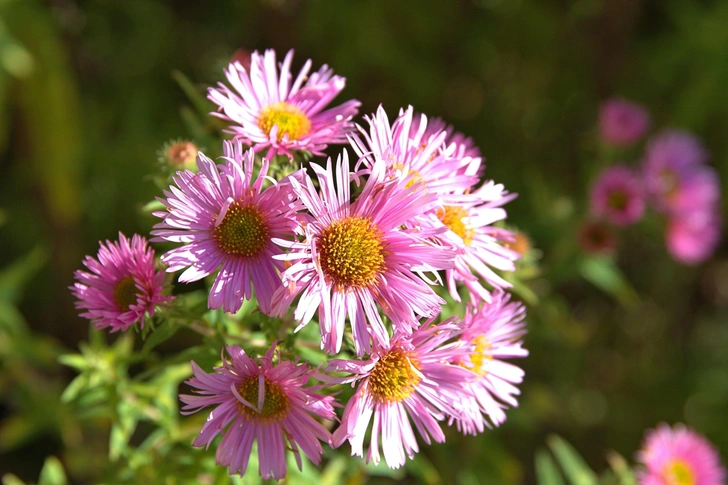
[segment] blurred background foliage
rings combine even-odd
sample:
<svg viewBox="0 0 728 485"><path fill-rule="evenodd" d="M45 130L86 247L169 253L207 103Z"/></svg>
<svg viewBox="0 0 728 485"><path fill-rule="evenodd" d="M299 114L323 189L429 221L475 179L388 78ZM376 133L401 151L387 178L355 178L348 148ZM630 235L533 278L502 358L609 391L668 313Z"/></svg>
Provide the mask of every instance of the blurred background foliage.
<svg viewBox="0 0 728 485"><path fill-rule="evenodd" d="M295 48L297 67L310 57L316 66L327 63L348 80L342 99L356 97L363 102L362 113L372 113L381 102L392 116L408 103L427 115L441 116L474 139L487 158L487 175L521 196L508 206L509 223L524 232L542 255L540 274L530 271L529 330L521 404L502 428L475 438L459 438L450 429L448 443L424 448L422 467L394 474L415 483L506 484L535 483L534 458L552 432L565 437L597 471L606 468L610 449L630 458L639 446L644 430L660 421L684 422L704 433L726 456L728 446L728 249L724 242L713 259L697 267L680 266L667 256L658 220L621 234L616 262L577 255L576 224L584 217L589 183L607 159L593 140L599 102L618 94L648 106L657 125L689 129L703 139L725 187L728 181L728 2L717 0L469 0L371 1L219 0L215 2L143 0L0 0L0 351L0 470L32 482L65 483L59 462L45 457L58 456L72 483L97 483L108 469L110 417L88 416L61 400L61 393L76 373L57 359L88 339L88 325L76 315L68 287L85 254L95 254L100 239L115 239L117 232L147 234L154 220L139 209L159 192L148 175L156 170L156 152L168 139L191 136L213 153L220 148L204 145L214 121L195 122L194 108L176 80L181 72L201 89L222 79L222 68L238 50ZM160 350L169 353L185 348L194 337L181 331ZM102 335L84 351L104 353L107 343L124 346L117 336ZM608 155L638 158L638 151ZM386 483L392 477L373 477L371 483ZM146 436L126 436L138 445Z"/></svg>

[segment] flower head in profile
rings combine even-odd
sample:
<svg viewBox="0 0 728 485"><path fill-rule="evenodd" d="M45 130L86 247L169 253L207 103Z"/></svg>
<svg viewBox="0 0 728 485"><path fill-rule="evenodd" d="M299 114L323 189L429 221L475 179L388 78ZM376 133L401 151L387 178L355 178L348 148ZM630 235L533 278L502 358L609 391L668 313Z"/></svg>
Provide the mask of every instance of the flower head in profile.
<svg viewBox="0 0 728 485"><path fill-rule="evenodd" d="M622 226L633 224L642 218L645 208L645 194L640 180L634 172L624 165L616 165L606 169L600 174L591 191L591 210L593 215L615 225Z"/></svg>
<svg viewBox="0 0 728 485"><path fill-rule="evenodd" d="M93 321L98 329L110 327L111 332L125 330L138 321L144 326L145 315L154 315L155 306L170 301L173 297L163 295L165 275L163 271L155 271L155 251L149 247L146 238L135 234L129 239L119 232L119 240L102 242L97 257L87 256L83 263L89 271L79 270L75 272L76 283L69 288L78 300L75 304L76 308L84 310L81 316Z"/></svg>
<svg viewBox="0 0 728 485"><path fill-rule="evenodd" d="M450 295L457 301L461 300L455 283L460 281L475 297L490 302L490 292L480 283L480 277L495 288L508 288L512 286L493 270L512 271L516 270L514 262L522 256L518 252L505 246L510 242L515 242L515 236L511 231L493 226L494 223L505 219L507 215L502 206L515 198L518 194L508 194L503 185L488 181L478 189L470 193L461 195L455 198L444 197L445 204L437 209L431 216L449 230L438 237L447 245L456 249L455 267L447 270L446 275Z"/></svg>
<svg viewBox="0 0 728 485"><path fill-rule="evenodd" d="M662 422L656 429L647 431L642 450L637 455L638 460L644 465L644 469L640 471L638 476L640 485L724 485L726 481L726 472L720 462L720 458L718 453L705 437L681 424L671 427Z"/></svg>
<svg viewBox="0 0 728 485"><path fill-rule="evenodd" d="M292 158L294 150L307 150L318 155L330 144L345 143L347 134L353 129L351 118L357 114L360 101L350 100L334 108L325 109L344 88L346 79L336 75L325 65L310 75L311 61L307 61L295 80L292 82L291 64L294 50L289 51L281 66L277 65L275 51L267 50L262 55L256 51L251 54L249 69L234 61L225 72L229 86L221 83L216 87L209 87L208 98L218 106L219 111L211 114L233 123L228 131L258 151L268 149L267 158L282 153Z"/></svg>
<svg viewBox="0 0 728 485"><path fill-rule="evenodd" d="M650 125L650 117L648 112L640 105L618 98L614 98L604 102L600 107L599 120L599 129L600 137L608 143L615 145L628 145L634 143L645 135Z"/></svg>
<svg viewBox="0 0 728 485"><path fill-rule="evenodd" d="M218 434L224 435L216 451L216 463L229 467L230 474L245 474L253 444L257 440L260 475L266 479L281 480L286 474L286 449L294 453L300 470L301 466L300 450L315 464L320 463L323 450L320 442L330 442L330 433L314 416L326 419L334 418L333 397L317 395L320 385L307 386L313 371L308 365L297 361L274 361L275 342L262 358L253 359L237 346L226 346L229 359L223 359L223 366L208 374L192 361L194 377L186 381L197 395L179 395L184 404L183 413L190 414L209 406L215 406L192 445L207 448Z"/></svg>
<svg viewBox="0 0 728 485"><path fill-rule="evenodd" d="M525 372L518 367L504 360L527 357L528 351L522 348L522 338L525 334L525 307L520 303L510 301L510 295L501 290L496 290L491 303L482 302L469 304L463 323L462 340L472 348L470 352L459 356L455 363L474 372L478 377L470 386L474 394L462 408L466 411L462 418L453 419L457 424L458 428L466 434L476 434L491 424L498 426L506 420L505 410L508 406L517 407L516 397L521 393L516 386L522 382Z"/></svg>
<svg viewBox="0 0 728 485"><path fill-rule="evenodd" d="M358 384L355 394L346 405L340 425L333 434L332 443L336 448L348 440L351 445L352 455L364 456L364 441L367 430L372 422L371 439L366 459L376 464L380 463L380 447L389 468L399 468L405 464L406 456L412 459L419 450L412 423L426 443L446 441L439 422L451 416L459 416L462 402L471 396L467 384L476 377L469 369L448 363L463 358L468 352L461 342L447 343L460 333L459 326L450 320L438 325L424 324L410 335L397 334L387 346L375 347L370 357L363 361L334 360L329 362L328 370L348 373L348 377L332 378L334 382Z"/></svg>
<svg viewBox="0 0 728 485"><path fill-rule="evenodd" d="M368 133L363 127L359 127L360 135L351 137L351 143L361 162L370 167L377 160L384 160L388 176L422 182L427 190L440 196L448 194L462 194L477 183L481 161L480 157L473 157L453 143L449 145L444 144L448 134L444 129L437 131L429 130L426 116L422 115L415 117L412 106L400 111L399 115L391 125L384 109L381 105L375 114L365 118L370 127Z"/></svg>
<svg viewBox="0 0 728 485"><path fill-rule="evenodd" d="M159 241L164 240L185 244L164 254L161 260L169 265L169 272L187 268L178 279L182 282L192 282L207 276L220 268L210 291L208 302L210 309L223 307L226 312L235 312L240 309L243 300L251 300L253 288L262 311L269 314L273 293L281 284L279 272L283 270L283 263L272 258L282 251L272 242L272 238L292 237L295 227L294 208L286 184L275 184L267 188L263 187L269 164L264 158L258 176L254 176L254 150L244 151L240 141L228 142L224 144L224 164L218 165L201 153L197 156L199 172L181 171L173 178L175 185L165 192L166 199L158 199L167 207L167 211L153 213L164 220L154 226L152 233Z"/></svg>
<svg viewBox="0 0 728 485"><path fill-rule="evenodd" d="M417 273L451 268L454 255L452 249L432 243L429 238L440 233L440 229L422 228L418 231L410 231L402 228L407 222L431 209L435 203L435 197L422 189L421 183L406 179L387 179L384 162L380 159L374 163L367 180L355 201L351 201L349 161L346 151L338 160L335 175L330 159L326 168L312 164L320 185L320 195L308 175L301 182L291 177L291 187L310 214L301 229L304 240L290 243L279 242L290 247L290 252L280 258L291 262L283 275L284 286L276 294L276 314L283 315L297 295L301 294L294 315L303 327L317 311L323 347L332 354L340 352L347 314L351 325L357 355L368 353L372 338L384 346L389 340L389 333L383 322L378 307L391 319L395 327L406 333L418 325L419 318L436 316L444 302Z"/></svg>

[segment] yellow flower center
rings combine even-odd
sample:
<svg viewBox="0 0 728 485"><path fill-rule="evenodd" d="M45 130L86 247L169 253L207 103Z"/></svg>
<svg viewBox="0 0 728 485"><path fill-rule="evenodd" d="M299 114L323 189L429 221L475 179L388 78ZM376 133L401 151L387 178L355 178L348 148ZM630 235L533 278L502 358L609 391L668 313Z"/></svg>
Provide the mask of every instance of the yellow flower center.
<svg viewBox="0 0 728 485"><path fill-rule="evenodd" d="M381 403L400 402L411 395L420 381L420 377L415 370L421 369L419 362L401 348L394 348L379 359L372 370L369 377L369 390L374 399Z"/></svg>
<svg viewBox="0 0 728 485"><path fill-rule="evenodd" d="M273 127L278 125L277 140L281 141L285 135L288 135L288 139L291 141L297 140L310 132L311 128L311 123L303 111L298 107L285 102L278 102L262 108L258 120L258 124L263 132L269 135Z"/></svg>
<svg viewBox="0 0 728 485"><path fill-rule="evenodd" d="M692 469L685 461L679 460L673 460L664 467L663 475L667 485L696 485L695 477Z"/></svg>
<svg viewBox="0 0 728 485"><path fill-rule="evenodd" d="M213 235L217 240L219 247L229 255L244 257L253 257L258 255L267 244L269 240L269 233L267 225L257 207L253 205L242 206L237 202L232 202L229 207L222 221L213 231Z"/></svg>
<svg viewBox="0 0 728 485"><path fill-rule="evenodd" d="M465 208L457 206L445 206L437 211L440 219L449 229L462 238L464 243L469 246L472 242L476 231L469 225L463 222L463 218L468 216L468 212Z"/></svg>
<svg viewBox="0 0 728 485"><path fill-rule="evenodd" d="M132 276L127 276L127 277L119 281L116 285L113 292L114 297L114 301L122 311L128 311L131 305L136 304L138 291Z"/></svg>
<svg viewBox="0 0 728 485"><path fill-rule="evenodd" d="M473 341L475 347L474 351L469 356L469 362L464 362L462 366L474 372L483 378L488 375L493 357L491 350L492 346L488 340L483 335L476 337Z"/></svg>
<svg viewBox="0 0 728 485"><path fill-rule="evenodd" d="M424 180L421 175L417 170L409 169L407 175L408 177L411 176L411 178L404 187L409 188L417 183L424 182ZM405 166L401 163L396 163L391 166L391 170L396 170L403 171Z"/></svg>
<svg viewBox="0 0 728 485"><path fill-rule="evenodd" d="M337 290L365 287L374 283L378 275L385 270L385 253L381 230L367 218L352 216L333 223L318 236L317 245L319 263L325 276L332 281Z"/></svg>
<svg viewBox="0 0 728 485"><path fill-rule="evenodd" d="M678 192L679 183L680 181L678 176L672 169L666 169L661 172L660 177L660 181L662 185L663 192L666 197L671 198L675 196Z"/></svg>
<svg viewBox="0 0 728 485"><path fill-rule="evenodd" d="M626 208L628 201L628 197L625 191L617 190L610 193L608 197L607 203L609 207L618 210L623 210Z"/></svg>
<svg viewBox="0 0 728 485"><path fill-rule="evenodd" d="M285 392L280 385L271 382L267 379L264 379L264 399L260 412L242 403L238 402L238 411L248 420L256 420L264 423L279 422L286 416L290 407L290 402ZM256 408L258 407L259 387L259 381L258 376L252 376L243 381L237 388L239 394L249 403Z"/></svg>

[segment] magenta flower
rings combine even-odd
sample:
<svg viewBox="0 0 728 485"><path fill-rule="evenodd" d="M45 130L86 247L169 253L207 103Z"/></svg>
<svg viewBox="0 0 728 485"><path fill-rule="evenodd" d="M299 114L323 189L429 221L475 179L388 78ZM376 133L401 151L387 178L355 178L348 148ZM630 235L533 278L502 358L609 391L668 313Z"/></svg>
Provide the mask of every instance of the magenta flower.
<svg viewBox="0 0 728 485"><path fill-rule="evenodd" d="M427 190L440 196L448 194L462 194L478 182L477 173L480 167L481 159L468 156L456 157L457 145L453 144L446 146L444 141L449 134L445 131L432 132L428 129L427 118L422 114L418 121L413 119L413 107L403 110L391 126L384 110L380 105L375 115L365 118L369 125L369 133L363 128L359 126L360 136L353 136L350 141L360 160L370 167L377 160L382 160L386 163L388 176L402 179L407 178L423 182Z"/></svg>
<svg viewBox="0 0 728 485"><path fill-rule="evenodd" d="M293 190L310 213L302 229L304 240L299 242L276 241L290 248L290 253L279 258L293 263L283 274L284 287L276 293L276 314L283 315L295 297L302 293L294 314L302 326L308 323L317 311L323 346L329 353L338 353L341 348L346 316L350 321L357 355L370 351L370 337L385 346L390 336L377 309L377 304L401 331L406 332L417 326L419 317L437 316L444 301L414 272L430 272L451 267L454 254L450 248L435 245L427 239L442 230L423 228L416 232L401 229L402 224L434 207L434 197L409 178L402 180L386 179L384 161L376 161L360 194L351 203L349 161L345 150L343 158L338 157L336 178L329 161L326 169L313 164L322 194L318 194L310 177L306 176L302 184L291 178Z"/></svg>
<svg viewBox="0 0 728 485"><path fill-rule="evenodd" d="M347 440L351 443L352 455L363 456L363 444L367 430L372 420L371 440L366 459L376 464L380 463L380 442L387 465L391 468L398 468L405 464L405 453L411 460L419 449L412 427L411 421L425 442L445 442L445 436L438 423L450 416L460 416L461 403L471 396L467 385L476 375L463 367L447 363L463 358L469 350L461 342L446 343L460 333L459 326L449 321L438 325L425 324L410 335L396 334L388 346L376 346L371 356L366 361L333 360L329 364L328 370L348 373L349 377L331 378L332 382L359 384L356 392L346 405L340 425L333 434L332 445L337 448Z"/></svg>
<svg viewBox="0 0 728 485"><path fill-rule="evenodd" d="M713 253L720 242L721 232L721 219L717 208L707 208L709 209L675 215L668 220L666 239L667 248L671 255L679 262L690 265L697 264L709 258Z"/></svg>
<svg viewBox="0 0 728 485"><path fill-rule="evenodd" d="M679 190L680 183L696 168L704 165L707 159L707 153L698 139L689 133L680 131L668 131L662 133L651 140L647 147L643 164L644 179L647 190L659 209L670 212L671 200Z"/></svg>
<svg viewBox="0 0 728 485"><path fill-rule="evenodd" d="M638 177L627 166L617 165L605 169L599 176L592 188L591 197L591 210L594 216L601 218L615 225L622 226L633 224L643 217L645 206L645 196L643 187Z"/></svg>
<svg viewBox="0 0 728 485"><path fill-rule="evenodd" d="M437 136L441 131L446 133L444 141L445 146L455 145L454 158L461 158L468 157L472 158L475 163L476 159L479 168L483 160L480 150L474 142L472 138L454 130L454 126L447 124L442 118L434 117L429 119L426 129L423 135L418 137L425 142L433 136ZM412 129L410 134L412 138L416 138L419 131L419 125L413 125Z"/></svg>
<svg viewBox="0 0 728 485"><path fill-rule="evenodd" d="M638 473L639 485L726 485L726 470L721 466L719 454L711 444L701 435L683 425L679 424L671 428L665 423L661 423L656 429L647 431L642 450L637 453L637 459L646 467Z"/></svg>
<svg viewBox="0 0 728 485"><path fill-rule="evenodd" d="M599 129L600 137L608 143L615 145L628 145L635 142L645 135L649 128L650 124L650 117L648 112L640 105L618 98L614 98L604 102L600 107L599 120Z"/></svg>
<svg viewBox="0 0 728 485"><path fill-rule="evenodd" d="M268 148L267 159L279 153L292 157L295 150L307 150L320 156L329 143L346 143L346 135L354 129L350 119L357 114L360 101L350 100L334 108L324 109L345 87L345 78L333 75L333 71L325 65L318 71L309 75L311 64L309 59L292 84L291 64L294 50L289 51L278 71L275 52L267 49L263 55L252 52L249 70L237 61L230 64L225 74L232 89L220 82L217 88L209 88L208 98L220 107L213 115L234 123L228 131L258 151Z"/></svg>
<svg viewBox="0 0 728 485"><path fill-rule="evenodd" d="M454 202L437 209L434 216L450 230L439 236L444 244L454 247L457 252L454 268L447 270L446 277L450 294L457 301L461 301L455 282L461 282L472 294L485 301L490 301L490 293L480 282L478 275L493 287L508 288L512 286L491 268L506 271L515 271L514 261L520 258L520 254L514 250L506 248L503 243L515 241L515 235L509 231L491 225L506 218L506 211L501 206L515 198L518 194L509 194L502 185L489 181L473 192L456 197ZM449 197L445 197L446 204Z"/></svg>
<svg viewBox="0 0 728 485"><path fill-rule="evenodd" d="M223 359L223 366L208 374L192 361L194 377L186 381L198 395L179 395L184 404L183 414L191 414L209 406L215 406L193 444L198 447L208 446L218 434L224 435L216 451L216 464L229 467L230 474L238 473L242 476L246 471L253 443L257 440L260 475L266 479L281 480L287 472L285 453L288 448L294 453L299 469L302 465L299 449L315 464L319 464L323 450L320 441L330 443L331 433L313 417L334 419L333 397L316 395L321 385L306 387L314 371L306 364L279 360L273 364L275 342L262 358L252 359L239 346L226 346L230 360Z"/></svg>
<svg viewBox="0 0 728 485"><path fill-rule="evenodd" d="M155 271L155 251L149 247L146 238L135 234L130 240L119 232L119 241L102 243L96 258L87 255L83 263L89 271L79 270L75 272L76 283L69 288L78 300L75 304L76 308L86 311L79 315L94 322L96 329L111 327L111 333L125 330L138 321L143 328L146 313L153 317L156 305L160 305L174 298L162 295L164 288L164 271Z"/></svg>
<svg viewBox="0 0 728 485"><path fill-rule="evenodd" d="M507 359L527 357L528 351L522 348L522 338L525 334L525 308L522 304L510 301L510 295L498 289L493 295L492 303L469 304L463 323L464 332L461 339L473 348L471 352L459 355L454 363L474 372L479 377L470 385L474 395L461 407L465 412L463 418L454 418L458 428L466 434L475 434L484 430L485 426L490 426L483 416L487 416L494 426L498 426L506 421L505 408L518 405L516 398L520 393L516 385L522 383L524 372L518 367L503 360Z"/></svg>
<svg viewBox="0 0 728 485"><path fill-rule="evenodd" d="M253 287L262 312L270 313L273 293L281 284L279 272L283 270L283 262L272 259L282 251L272 242L272 238L285 238L293 235L296 224L288 185L279 183L263 189L269 163L264 159L257 178L253 178L254 154L252 149L244 152L240 141L224 143L224 165L217 165L200 152L197 160L199 172L186 171L177 173L173 180L176 185L164 192L166 199L158 199L167 207L167 211L153 213L164 220L154 226L152 233L157 241L165 240L185 244L164 254L161 259L170 266L168 271L172 272L188 267L179 277L179 281L190 282L203 278L220 268L210 291L208 302L210 309L223 307L226 312L235 312L240 309L243 299L251 300Z"/></svg>

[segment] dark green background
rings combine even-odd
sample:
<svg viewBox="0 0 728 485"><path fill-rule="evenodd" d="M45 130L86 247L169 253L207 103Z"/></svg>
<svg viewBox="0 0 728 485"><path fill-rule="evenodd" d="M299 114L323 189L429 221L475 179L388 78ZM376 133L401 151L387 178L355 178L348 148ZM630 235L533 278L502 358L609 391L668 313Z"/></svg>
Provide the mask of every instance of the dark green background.
<svg viewBox="0 0 728 485"><path fill-rule="evenodd" d="M728 453L728 253L724 242L713 259L693 269L674 263L665 252L660 219L654 216L620 236L619 264L640 296L638 304L626 308L579 277L573 230L585 211L588 186L599 167L620 156L635 164L641 149L621 153L607 152L594 141L598 103L613 95L624 96L648 106L656 127L673 126L691 130L703 140L724 183L728 167L728 1L625 0L320 1L178 1L124 0L74 1L1 0L0 11L0 268L37 249L38 270L17 302L24 317L48 348L23 349L8 341L0 343L0 469L34 481L45 454L60 455L73 476L83 470L84 452L106 445L105 430L82 428L76 440L61 439L63 423L73 419L56 400L72 373L56 364L54 350L60 344L72 350L87 337L87 324L76 316L68 286L85 253L95 254L100 239L115 238L117 231L147 234L153 221L138 209L159 192L146 175L156 170L156 152L168 139L191 135L183 120L190 103L171 75L177 69L203 88L222 79L222 68L237 49L296 49L296 69L310 56L316 67L326 62L348 81L340 101L355 97L363 102L362 113L371 113L382 102L391 116L408 103L426 114L442 116L476 141L487 159L487 174L521 196L508 206L510 223L527 233L542 253L542 276L530 282L542 303L529 309L528 357L521 405L500 430L425 448L446 483L533 483L532 457L549 433L559 433L573 443L596 469L606 468L605 455L610 448L632 458L646 429L662 421L685 422L706 434L724 453ZM21 433L35 418L31 432Z"/></svg>

